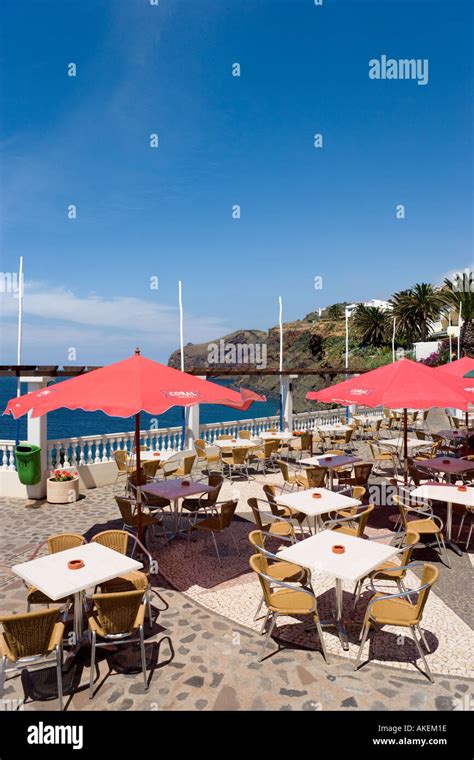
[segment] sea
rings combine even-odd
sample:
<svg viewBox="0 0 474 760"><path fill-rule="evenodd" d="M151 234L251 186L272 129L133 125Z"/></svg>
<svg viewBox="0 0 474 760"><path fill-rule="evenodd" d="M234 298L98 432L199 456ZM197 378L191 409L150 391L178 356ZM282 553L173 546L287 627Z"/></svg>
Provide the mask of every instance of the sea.
<svg viewBox="0 0 474 760"><path fill-rule="evenodd" d="M87 412L80 410L59 409L48 414L48 436L50 440L91 435L98 435L134 431L135 417L124 418L108 416L102 412ZM255 402L244 412L220 405L204 404L200 406L200 420L202 424L269 416L279 413L279 399L270 398L265 402ZM9 400L16 395L16 380L12 378L0 378L0 440L11 440L16 438L16 422L11 415L2 415ZM158 417L158 427L162 428L182 426L183 418L182 407L174 407ZM20 419L20 429L19 438L23 441L27 439L27 414ZM141 413L141 430L150 428L152 418L156 421L156 416ZM27 393L27 385L22 383L21 394ZM230 382L214 380L222 385L230 385Z"/></svg>

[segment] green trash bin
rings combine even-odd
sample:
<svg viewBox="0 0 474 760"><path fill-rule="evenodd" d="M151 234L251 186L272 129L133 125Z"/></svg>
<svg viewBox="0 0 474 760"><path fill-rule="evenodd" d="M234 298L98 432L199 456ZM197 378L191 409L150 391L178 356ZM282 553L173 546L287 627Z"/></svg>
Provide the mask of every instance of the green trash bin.
<svg viewBox="0 0 474 760"><path fill-rule="evenodd" d="M41 448L35 445L26 444L22 444L17 446L15 450L17 470L20 482L25 485L36 485L41 479Z"/></svg>

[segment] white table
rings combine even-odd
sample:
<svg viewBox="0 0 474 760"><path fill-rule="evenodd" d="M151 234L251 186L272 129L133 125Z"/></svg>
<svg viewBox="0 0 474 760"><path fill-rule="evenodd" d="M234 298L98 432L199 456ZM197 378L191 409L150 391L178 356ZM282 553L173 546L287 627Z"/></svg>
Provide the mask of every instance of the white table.
<svg viewBox="0 0 474 760"><path fill-rule="evenodd" d="M230 439L228 440L216 440L213 445L217 446L220 449L254 448L262 445L251 439Z"/></svg>
<svg viewBox="0 0 474 760"><path fill-rule="evenodd" d="M144 567L141 563L129 557L95 542L41 557L12 567L12 571L24 580L28 585L36 587L54 601L74 594L74 622L75 644L79 644L82 638L82 600L83 592L88 588L92 588L116 577ZM84 567L76 570L69 570L68 562L75 559L80 559L84 561Z"/></svg>
<svg viewBox="0 0 474 760"><path fill-rule="evenodd" d="M305 514L310 518L314 517L314 529L316 533L320 528L320 515L336 510L343 509L361 505L360 501L336 492L322 488L312 488L289 494L282 494L276 497L278 505L285 506ZM314 493L319 493L322 498L313 498Z"/></svg>
<svg viewBox="0 0 474 760"><path fill-rule="evenodd" d="M288 441L295 441L298 437L289 432L278 431L277 433L263 432L258 434L258 438L265 440Z"/></svg>
<svg viewBox="0 0 474 760"><path fill-rule="evenodd" d="M358 457L349 455L335 455L326 454L322 455L316 455L309 457L300 460L300 463L305 465L326 467L329 472L329 487L332 491L333 485L333 476L334 470L351 466L354 464L362 461L362 459Z"/></svg>
<svg viewBox="0 0 474 760"><path fill-rule="evenodd" d="M420 497L426 499L442 501L447 504L446 536L447 542L450 542L451 548L456 547L454 550L459 553L458 547L452 543L452 504L454 503L474 508L474 488L467 487L467 491L459 491L457 486L440 484L439 485L429 484L424 484L410 492L410 497Z"/></svg>
<svg viewBox="0 0 474 760"><path fill-rule="evenodd" d="M378 445L398 450L403 452L404 444L404 440L402 436L398 437L378 440ZM410 451L423 448L431 448L433 444L432 442L415 438L407 438L407 450Z"/></svg>
<svg viewBox="0 0 474 760"><path fill-rule="evenodd" d="M317 427L317 431L323 435L327 434L344 433L354 429L350 425L346 424L338 423L339 424L325 425L321 425Z"/></svg>
<svg viewBox="0 0 474 760"><path fill-rule="evenodd" d="M140 451L140 459L141 463L151 461L157 461L164 464L167 460L179 452L170 451L156 452L146 450L148 451ZM129 466L134 466L136 458L134 454L129 460ZM159 452L159 456L155 456L158 454Z"/></svg>
<svg viewBox="0 0 474 760"><path fill-rule="evenodd" d="M384 417L379 415L365 415L357 414L353 415L353 419L357 420L359 422L364 425L369 425L367 424L375 423L384 419Z"/></svg>
<svg viewBox="0 0 474 760"><path fill-rule="evenodd" d="M346 581L354 583L368 575L383 563L393 558L398 552L397 547L387 545L343 534L328 530L324 530L313 536L283 549L277 553L278 557L306 568L312 573L319 572L335 577L336 583L336 613L335 622L344 651L348 650L349 646L343 620L343 603L342 582ZM343 545L346 550L344 554L336 554L332 552L332 547L336 544Z"/></svg>

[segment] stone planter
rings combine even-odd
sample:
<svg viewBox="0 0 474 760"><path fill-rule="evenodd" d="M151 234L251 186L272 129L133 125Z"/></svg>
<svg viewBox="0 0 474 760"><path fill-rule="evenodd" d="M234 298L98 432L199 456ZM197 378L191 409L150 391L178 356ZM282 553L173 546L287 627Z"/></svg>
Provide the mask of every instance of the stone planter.
<svg viewBox="0 0 474 760"><path fill-rule="evenodd" d="M64 504L74 502L79 498L79 477L76 477L71 480L63 481L55 481L49 477L47 481L47 502L55 504Z"/></svg>

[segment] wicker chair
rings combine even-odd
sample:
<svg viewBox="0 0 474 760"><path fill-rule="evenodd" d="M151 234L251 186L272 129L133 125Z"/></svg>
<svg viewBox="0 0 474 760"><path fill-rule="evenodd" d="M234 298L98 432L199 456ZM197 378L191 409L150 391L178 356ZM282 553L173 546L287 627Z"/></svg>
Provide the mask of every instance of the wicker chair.
<svg viewBox="0 0 474 760"><path fill-rule="evenodd" d="M250 440L252 437L252 435L250 431L248 430L240 430L238 435L240 439Z"/></svg>
<svg viewBox="0 0 474 760"><path fill-rule="evenodd" d="M263 490L267 499L272 514L278 517L282 517L285 519L293 519L297 521L300 527L303 538L304 534L302 527L303 522L308 520L307 515L289 507L277 505L277 486L268 484L263 486Z"/></svg>
<svg viewBox="0 0 474 760"><path fill-rule="evenodd" d="M285 518L272 513L271 505L266 501L252 497L247 500L248 505L252 511L257 528L262 532L276 538L285 537L290 538L293 543L296 539L293 525Z"/></svg>
<svg viewBox="0 0 474 760"><path fill-rule="evenodd" d="M117 474L114 486L115 487L119 484L121 480L127 481L128 477L131 473L135 472L135 467L128 465L128 459L129 455L127 450L123 449L118 449L114 452L113 457L117 466Z"/></svg>
<svg viewBox="0 0 474 760"><path fill-rule="evenodd" d="M162 507L153 502L150 504L144 499L142 504L141 525L144 532L155 527L161 527L166 542L168 542L168 538L165 527L164 516L159 517L155 516L157 512L161 512ZM134 514L134 509L136 506L136 502L128 498L120 497L115 496L115 499L121 513L123 524L122 528L131 532L138 530L139 521L138 514ZM147 507L154 510L154 514L149 514L142 508Z"/></svg>
<svg viewBox="0 0 474 760"><path fill-rule="evenodd" d="M193 516L195 521L200 515L208 517L213 515L215 506L217 502L224 480L223 476L218 474L211 474L208 478L208 485L214 489L195 498L187 498L182 501L182 509L190 513L190 517Z"/></svg>
<svg viewBox="0 0 474 760"><path fill-rule="evenodd" d="M396 567L393 572L410 569L419 566L423 567L421 582L419 587L394 594L388 594L377 590L372 580L372 588L374 595L369 602L362 627L362 640L354 667L354 671L358 669L363 649L371 627L388 625L397 627L410 628L416 647L425 667L426 674L430 681L434 681L422 648L415 633L418 632L427 652L429 648L425 637L420 625L429 594L439 575L438 567L428 563L414 562L405 567ZM416 596L416 603L411 601ZM381 572L387 573L387 568ZM374 573L374 580L378 574Z"/></svg>
<svg viewBox="0 0 474 760"><path fill-rule="evenodd" d="M138 545L147 559L147 567L140 571L136 570L116 577L100 584L100 593L115 593L134 590L139 590L144 594L147 605L150 625L152 624L151 598L153 590L149 579L152 567L155 575L159 572L158 564L136 536L123 530L109 530L98 533L91 540L126 556L130 540L132 544L131 556L133 556Z"/></svg>
<svg viewBox="0 0 474 760"><path fill-rule="evenodd" d="M281 487L281 493L288 491L292 492L294 489L298 487L298 473L300 472L299 468L297 469L291 466L287 462L280 460L275 460L275 464L281 472L283 479L283 484Z"/></svg>
<svg viewBox="0 0 474 760"><path fill-rule="evenodd" d="M53 656L56 662L56 672L60 710L63 710L62 667L62 640L65 624L59 621L60 609L52 609L13 615L0 616L0 623L3 627L3 632L0 636L0 652L1 658L0 681L0 698L3 697L7 663L8 661L12 669L22 669L43 663Z"/></svg>
<svg viewBox="0 0 474 760"><path fill-rule="evenodd" d="M250 451L250 462L252 463L256 462L258 467L259 463L262 467L263 474L266 474L266 468L272 468L276 463L273 456L279 451L280 445L279 441L265 440L263 446L263 448Z"/></svg>
<svg viewBox="0 0 474 760"><path fill-rule="evenodd" d="M211 535L217 555L219 566L222 567L222 563L216 538L216 536L228 529L238 555L240 556L240 552L232 530L231 525L238 503L238 499L221 502L216 502L215 506L216 514L210 517L189 524L186 550L187 551L191 537L192 531L203 531L207 537Z"/></svg>
<svg viewBox="0 0 474 760"><path fill-rule="evenodd" d="M403 496L398 494L393 496L394 501L398 505L402 524L405 532L415 532L422 536L429 536L433 537L441 559L451 569L451 565L446 548L443 533L443 523L439 516L433 514L432 508L429 502L423 504L422 507L415 505L407 504ZM410 519L410 514L417 516L417 519Z"/></svg>
<svg viewBox="0 0 474 760"><path fill-rule="evenodd" d="M277 581L282 581L290 583L299 583L304 587L310 584L310 574L305 568L290 562L282 560L276 555L265 548L265 536L260 530L254 530L249 535L249 540L253 548L264 557L263 567L263 571L268 576ZM263 593L255 615L254 620L258 618L259 613L264 602Z"/></svg>
<svg viewBox="0 0 474 760"><path fill-rule="evenodd" d="M369 516L374 509L373 505L363 505L354 507L349 510L339 510L335 512L328 513L328 520L323 524L323 529L329 529L335 532L360 538L363 538ZM347 514L344 516L340 516L343 511Z"/></svg>
<svg viewBox="0 0 474 760"><path fill-rule="evenodd" d="M368 482L373 469L373 463L361 463L354 465L353 470L346 471L344 470L339 471L338 476L338 481L340 485L359 486L363 487L367 490L368 486Z"/></svg>
<svg viewBox="0 0 474 760"><path fill-rule="evenodd" d="M249 561L251 569L255 572L258 577L267 608L267 612L261 633L264 634L268 621L272 619L264 642L259 660L262 660L267 646L272 635L278 616L311 616L316 626L320 640L323 654L325 661L329 664L317 608L317 601L313 591L308 588L297 587L293 584L278 580L266 573L267 558L260 552L252 556Z"/></svg>
<svg viewBox="0 0 474 760"><path fill-rule="evenodd" d="M230 482L232 482L235 470L241 475L245 474L246 478L249 479L248 465L249 463L249 449L244 447L240 447L234 448L223 458L223 463L228 469Z"/></svg>
<svg viewBox="0 0 474 760"><path fill-rule="evenodd" d="M192 481L192 471L196 458L196 454L192 453L187 453L182 459L180 466L174 472L175 477L189 477Z"/></svg>
<svg viewBox="0 0 474 760"><path fill-rule="evenodd" d="M64 533L51 536L44 542L39 545L30 559L34 560L42 547L47 544L49 554L53 554L80 546L87 543L86 539L81 535L77 533ZM34 586L27 586L27 612L30 612L31 605L36 604L48 605L52 604L70 604L72 601L72 597L67 597L54 601Z"/></svg>
<svg viewBox="0 0 474 760"><path fill-rule="evenodd" d="M94 695L94 676L96 652L97 647L128 644L136 641L140 641L141 659L145 691L148 690L144 636L144 625L145 605L143 601L144 592L140 590L135 590L116 593L94 594L92 598L94 606L88 617L88 625L91 638L91 656L89 694L91 700ZM104 641L97 643L97 637Z"/></svg>
<svg viewBox="0 0 474 760"><path fill-rule="evenodd" d="M326 483L327 469L323 466L308 466L297 475L297 481L300 486L305 489L314 488L324 488Z"/></svg>
<svg viewBox="0 0 474 760"><path fill-rule="evenodd" d="M354 603L354 609L356 606L359 598L362 592L363 586L368 577L372 578L376 575L381 580L389 582L395 582L400 592L407 591L404 581L407 571L407 566L410 562L413 551L420 541L420 535L414 531L410 531L403 536L403 546L399 549L400 563L395 562L392 560L385 562L369 575L357 581L354 591L355 598Z"/></svg>

